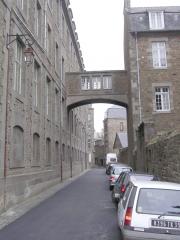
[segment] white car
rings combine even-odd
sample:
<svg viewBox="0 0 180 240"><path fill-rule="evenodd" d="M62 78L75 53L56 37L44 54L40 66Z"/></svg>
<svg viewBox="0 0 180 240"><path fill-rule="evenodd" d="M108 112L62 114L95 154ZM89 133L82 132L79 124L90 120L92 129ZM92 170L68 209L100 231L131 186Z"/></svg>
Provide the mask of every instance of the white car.
<svg viewBox="0 0 180 240"><path fill-rule="evenodd" d="M180 184L166 182L154 181L145 181L135 181L131 182L127 188L123 198L121 200L118 205L118 222L122 235L123 240L180 240Z"/></svg>

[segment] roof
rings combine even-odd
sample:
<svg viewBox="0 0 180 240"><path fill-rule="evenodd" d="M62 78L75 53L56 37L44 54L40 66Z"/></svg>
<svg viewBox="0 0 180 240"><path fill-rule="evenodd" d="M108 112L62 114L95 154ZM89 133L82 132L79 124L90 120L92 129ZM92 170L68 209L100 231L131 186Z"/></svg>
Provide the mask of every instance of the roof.
<svg viewBox="0 0 180 240"><path fill-rule="evenodd" d="M162 7L146 7L131 8L127 10L127 13L130 19L130 32L156 32L175 31L180 31L180 6L174 7L168 7L164 6ZM155 30L149 28L149 17L148 13L152 11L163 11L164 15L164 22L165 26L163 29Z"/></svg>
<svg viewBox="0 0 180 240"><path fill-rule="evenodd" d="M163 189L178 190L180 191L180 184L176 183L169 182L155 181L138 180L137 180L133 180L133 184L138 187L141 188L147 188L160 189L158 188Z"/></svg>
<svg viewBox="0 0 180 240"><path fill-rule="evenodd" d="M104 119L108 118L123 119L127 119L126 109L122 107L114 107L112 108L108 108L106 112L105 111L105 115Z"/></svg>
<svg viewBox="0 0 180 240"><path fill-rule="evenodd" d="M117 148L121 149L123 148L127 148L128 146L128 141L127 132L119 132L117 133L116 134L116 135L114 143L114 147L115 149Z"/></svg>

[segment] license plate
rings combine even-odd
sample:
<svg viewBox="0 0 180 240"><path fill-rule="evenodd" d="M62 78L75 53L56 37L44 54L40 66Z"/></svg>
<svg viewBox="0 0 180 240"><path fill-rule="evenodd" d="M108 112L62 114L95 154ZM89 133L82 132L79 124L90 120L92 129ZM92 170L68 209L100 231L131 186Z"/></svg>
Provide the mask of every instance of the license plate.
<svg viewBox="0 0 180 240"><path fill-rule="evenodd" d="M156 219L152 219L151 222L151 226L155 227L164 228L176 229L180 230L180 221L164 220Z"/></svg>
<svg viewBox="0 0 180 240"><path fill-rule="evenodd" d="M115 198L119 198L119 195L121 194L115 193Z"/></svg>

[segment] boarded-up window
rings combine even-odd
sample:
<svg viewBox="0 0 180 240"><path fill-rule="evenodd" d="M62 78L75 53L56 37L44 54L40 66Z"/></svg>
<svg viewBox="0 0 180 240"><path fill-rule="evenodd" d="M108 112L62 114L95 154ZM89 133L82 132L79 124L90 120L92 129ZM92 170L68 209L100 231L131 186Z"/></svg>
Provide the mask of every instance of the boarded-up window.
<svg viewBox="0 0 180 240"><path fill-rule="evenodd" d="M17 168L24 167L24 132L22 128L18 126L15 126L13 129L13 153L12 160L10 162L10 167L13 168Z"/></svg>
<svg viewBox="0 0 180 240"><path fill-rule="evenodd" d="M46 166L50 166L51 164L51 142L50 138L47 138L46 141Z"/></svg>
<svg viewBox="0 0 180 240"><path fill-rule="evenodd" d="M34 133L33 138L33 155L32 166L40 166L40 136L36 133Z"/></svg>

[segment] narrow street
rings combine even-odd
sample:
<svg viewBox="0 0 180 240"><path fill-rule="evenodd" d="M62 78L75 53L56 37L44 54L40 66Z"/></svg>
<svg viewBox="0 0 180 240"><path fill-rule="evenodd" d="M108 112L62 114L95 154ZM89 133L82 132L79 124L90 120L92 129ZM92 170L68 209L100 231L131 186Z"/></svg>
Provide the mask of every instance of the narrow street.
<svg viewBox="0 0 180 240"><path fill-rule="evenodd" d="M117 224L116 208L115 207L111 200L111 195L108 186L107 177L104 169L93 169L88 172L58 192L52 197L42 203L27 213L22 217L0 231L0 240L8 239L9 240L113 240L120 240L120 233Z"/></svg>

